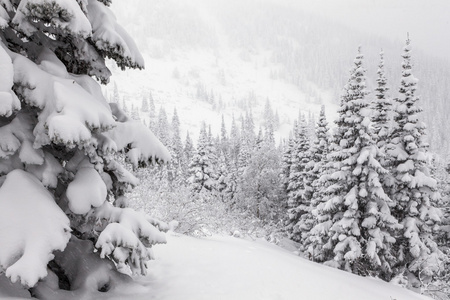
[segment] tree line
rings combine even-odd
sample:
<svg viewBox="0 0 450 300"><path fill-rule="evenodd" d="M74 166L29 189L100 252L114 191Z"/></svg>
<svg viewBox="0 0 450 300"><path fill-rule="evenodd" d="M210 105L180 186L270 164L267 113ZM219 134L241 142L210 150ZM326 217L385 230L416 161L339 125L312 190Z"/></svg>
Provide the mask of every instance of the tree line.
<svg viewBox="0 0 450 300"><path fill-rule="evenodd" d="M187 202L200 201L201 205L220 203L225 209L212 218L220 218L221 213L232 214L240 211L260 222L260 226L269 225L270 231L280 233L295 241L304 256L314 261L365 276L375 276L387 281L396 280L411 286L428 286L437 282L445 282L445 269L448 264L448 170L437 171L437 165L428 150L424 123L420 121L421 110L417 103L417 80L412 73L411 46L408 38L402 54L402 74L397 96L390 96L385 74L384 53L380 53L375 89L370 95L366 83L363 53L359 49L342 94L334 131L330 130L323 106L317 121L300 113L288 140L277 144L274 137L277 122L269 101L266 102L262 125L257 134L251 110L237 120L233 117L229 134L223 118L220 135L214 136L209 125L203 123L195 147L189 132L183 145L179 132L180 121L175 109L170 125L163 108L150 126L159 138L168 145L172 155L172 162L144 176L144 181L164 180L168 191L178 192L183 188ZM213 213L205 210L203 214Z"/></svg>

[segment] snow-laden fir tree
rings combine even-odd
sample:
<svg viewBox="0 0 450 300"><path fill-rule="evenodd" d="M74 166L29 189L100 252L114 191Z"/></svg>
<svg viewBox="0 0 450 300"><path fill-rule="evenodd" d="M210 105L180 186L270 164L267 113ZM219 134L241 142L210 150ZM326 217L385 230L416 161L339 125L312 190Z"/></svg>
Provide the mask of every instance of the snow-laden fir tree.
<svg viewBox="0 0 450 300"><path fill-rule="evenodd" d="M283 190L286 194L288 193L289 179L290 175L290 171L292 163L292 156L294 145L294 136L295 136L298 129L298 124L296 120L294 123L293 132L290 132L289 137L287 142L284 146L281 167L281 175L280 173Z"/></svg>
<svg viewBox="0 0 450 300"><path fill-rule="evenodd" d="M64 299L71 297L85 298L84 293L111 289L123 275L112 270L118 269L126 273L146 273L146 261L152 258L151 246L165 241L164 235L159 231L157 222L129 208L124 194L139 181L118 162L116 153L122 152L133 167L146 166L156 161L169 159L169 153L150 131L139 122L130 120L115 103L108 104L98 83L92 77L103 83L107 83L111 74L105 64L105 58L111 58L122 68L144 68L144 62L133 41L117 22L108 7L109 1L63 1L23 0L19 1L2 1L0 8L0 62L1 68L0 91L0 244L0 276L5 276L17 284L31 289L35 297L48 299L50 290L53 297ZM57 291L63 287L72 291Z"/></svg>
<svg viewBox="0 0 450 300"><path fill-rule="evenodd" d="M229 153L229 141L225 124L224 117L222 114L221 128L220 137L220 141L218 145L219 150L225 155L228 155Z"/></svg>
<svg viewBox="0 0 450 300"><path fill-rule="evenodd" d="M203 122L201 129L196 151L189 165L189 177L188 181L193 192L198 193L204 190L212 192L216 190L217 179L216 166L217 162L212 143L212 140L209 136L206 130L206 124Z"/></svg>
<svg viewBox="0 0 450 300"><path fill-rule="evenodd" d="M118 83L114 82L113 93L112 97L110 101L110 102L118 104L120 99L120 97L117 84Z"/></svg>
<svg viewBox="0 0 450 300"><path fill-rule="evenodd" d="M392 201L384 191L379 176L387 172L379 163L379 159L382 155L377 146L373 134L370 129L370 115L371 111L366 97L367 93L365 83L365 70L362 65L363 56L359 50L350 73L350 78L345 88L338 117L336 121L337 129L329 158L333 172L330 176L324 176L326 189L323 193L324 198L317 208L319 223L315 226L314 231L322 233L327 243L323 244L324 258L327 264L362 275L375 275L386 279L390 279L395 261L393 248L395 231L401 227L391 214L390 207L394 205Z"/></svg>
<svg viewBox="0 0 450 300"><path fill-rule="evenodd" d="M309 203L306 202L305 195L306 166L309 161L309 146L310 142L308 136L308 130L305 118L301 114L298 124L298 130L293 130L296 134L293 138L293 145L290 170L289 170L288 193L288 199L287 203L288 209L288 218L286 226L286 230L290 238L295 241L300 242L301 240L301 231L299 227L299 223L301 216L309 211Z"/></svg>
<svg viewBox="0 0 450 300"><path fill-rule="evenodd" d="M312 245L312 241L315 237L312 234L312 229L317 223L316 209L321 200L322 196L321 192L323 188L320 183L320 177L324 171L329 146L328 125L325 114L325 108L323 105L321 109L315 130L315 135L316 137L310 147L308 155L309 161L306 165L305 197L310 204L307 215L305 214L301 217L300 228L302 232L302 239L301 241L303 250L308 252L308 257L313 260L315 259L315 255L320 249Z"/></svg>
<svg viewBox="0 0 450 300"><path fill-rule="evenodd" d="M192 159L195 154L195 150L192 139L191 138L189 134L189 132L187 132L184 145L183 152L184 159L183 160L187 166L188 165L189 165Z"/></svg>
<svg viewBox="0 0 450 300"><path fill-rule="evenodd" d="M390 134L390 126L392 115L392 100L387 94L389 89L387 86L387 80L385 76L384 59L384 53L382 50L380 53L380 60L377 72L378 76L376 80L377 84L375 91L375 98L373 102L373 115L372 113L373 131L375 138L376 136L377 146L382 150L384 150L387 138Z"/></svg>
<svg viewBox="0 0 450 300"><path fill-rule="evenodd" d="M154 130L156 135L161 142L166 145L170 144L170 130L168 118L164 107L162 106L161 106L158 114L158 118Z"/></svg>
<svg viewBox="0 0 450 300"><path fill-rule="evenodd" d="M229 173L230 172L229 167L230 160L229 159L229 155L228 153L220 152L218 157L217 176L217 190L222 199L226 198L225 195L225 191L226 191L228 187L228 183Z"/></svg>
<svg viewBox="0 0 450 300"><path fill-rule="evenodd" d="M242 127L240 139L240 143L238 148L239 150L237 158L238 171L240 176L242 175L249 162L251 157L251 153L255 144L255 137L253 117L251 113L247 112L245 118L243 116L241 119L241 127Z"/></svg>
<svg viewBox="0 0 450 300"><path fill-rule="evenodd" d="M265 129L269 128L269 127L273 128L276 126L275 122L275 118L274 113L271 106L269 99L267 97L266 101L263 114L263 124Z"/></svg>
<svg viewBox="0 0 450 300"><path fill-rule="evenodd" d="M431 276L438 271L441 259L441 253L433 240L432 231L436 223L440 221L439 213L432 203L438 200L439 194L436 189L436 180L430 177L427 161L427 144L425 140L425 124L419 120L419 114L422 110L417 104L419 98L416 94L418 80L412 75L411 48L409 37L402 53L402 77L399 89L399 96L394 99L396 103L393 130L386 147L391 165L391 171L396 183L391 196L396 205L392 213L399 221L403 225L403 229L399 235L396 243L399 273L405 268L417 276Z"/></svg>
<svg viewBox="0 0 450 300"><path fill-rule="evenodd" d="M185 168L186 164L184 161L183 147L180 134L180 122L176 108L175 107L174 111L171 124L171 142L168 146L170 153L172 158L170 162L169 167L172 173L173 180L179 180L181 183L183 176L182 178L184 172L183 168Z"/></svg>
<svg viewBox="0 0 450 300"><path fill-rule="evenodd" d="M154 131L156 132L156 127L157 121L155 103L154 105L154 100L153 96L151 92L149 92L149 96L148 100L149 106L149 114L148 112L149 120L149 128Z"/></svg>
<svg viewBox="0 0 450 300"><path fill-rule="evenodd" d="M235 163L238 159L238 155L240 151L241 143L240 133L235 120L234 115L232 117L232 122L231 126L229 143L231 158Z"/></svg>
<svg viewBox="0 0 450 300"><path fill-rule="evenodd" d="M147 95L143 95L142 97L141 108L140 106L140 111L145 113L149 112L149 107L148 100L146 96Z"/></svg>

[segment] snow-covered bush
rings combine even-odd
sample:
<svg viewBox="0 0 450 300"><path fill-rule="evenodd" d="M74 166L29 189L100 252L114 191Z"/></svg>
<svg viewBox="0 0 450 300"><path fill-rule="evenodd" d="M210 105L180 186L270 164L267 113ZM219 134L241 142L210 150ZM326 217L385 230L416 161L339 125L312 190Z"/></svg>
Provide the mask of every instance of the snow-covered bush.
<svg viewBox="0 0 450 300"><path fill-rule="evenodd" d="M3 1L0 7L0 137L0 296L6 289L7 276L17 291L17 283L26 288L31 288L36 297L48 298L45 289L57 290L63 288L73 291L87 289L109 290L115 275L103 276L100 281L91 279L90 273L118 269L124 272L145 274L147 261L152 257L150 247L155 244L165 242L165 238L158 228L158 223L128 208L125 193L138 184L138 180L118 162L116 153L123 152L127 161L135 167L147 166L154 162L168 160L170 156L165 148L145 126L129 119L116 104L108 104L104 98L99 84L92 77L103 83L107 83L111 74L105 64L105 58L111 58L122 68L144 68L143 60L132 40L115 19L107 6L111 1L41 0ZM73 260L74 252L86 261L96 260L98 268L85 269ZM22 291L9 293L8 296L22 295Z"/></svg>
<svg viewBox="0 0 450 300"><path fill-rule="evenodd" d="M221 194L218 192L211 192L205 189L199 193L192 193L191 186L181 185L174 185L164 178L158 178L157 172L153 172L143 169L138 175L141 183L129 196L131 207L144 212L151 212L153 216L164 221L169 224L170 229L178 233L194 236L207 236L213 234L220 234L233 235L239 231L239 236L252 238L263 237L270 241L275 242L281 239L283 234L277 230L277 224L267 221L263 222L254 215L255 212L242 207L231 207L227 201L223 201Z"/></svg>

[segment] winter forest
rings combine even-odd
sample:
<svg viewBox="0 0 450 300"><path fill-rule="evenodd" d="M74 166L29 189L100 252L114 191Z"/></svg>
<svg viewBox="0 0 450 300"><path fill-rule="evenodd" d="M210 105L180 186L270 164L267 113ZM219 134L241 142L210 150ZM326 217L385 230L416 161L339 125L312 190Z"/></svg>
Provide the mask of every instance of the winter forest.
<svg viewBox="0 0 450 300"><path fill-rule="evenodd" d="M308 5L307 1L235 0L195 0L189 3L173 0L0 0L0 299L374 299L450 299L450 146L448 132L450 60L444 50L429 51L423 23L413 25L415 11L432 15L440 29L440 13L415 1L398 1L409 5L399 37L380 34L362 23L352 27L348 20L369 20L382 12L387 19L405 9L402 5L384 3L389 8L348 0L339 8L327 0ZM349 18L353 12L364 12L364 16ZM439 10L450 9L443 0Z"/></svg>

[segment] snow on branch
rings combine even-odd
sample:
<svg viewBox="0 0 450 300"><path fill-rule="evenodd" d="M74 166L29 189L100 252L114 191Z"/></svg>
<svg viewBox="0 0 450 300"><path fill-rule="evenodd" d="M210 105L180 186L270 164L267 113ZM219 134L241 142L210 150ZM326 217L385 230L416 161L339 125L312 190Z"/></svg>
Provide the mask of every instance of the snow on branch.
<svg viewBox="0 0 450 300"><path fill-rule="evenodd" d="M150 162L164 161L166 162L170 160L170 155L168 151L165 147L148 128L139 121L126 120L125 122L117 123L116 127L104 134L116 143L118 149L125 149L127 153L127 160L135 167L142 165L146 165ZM117 113L121 112L119 109Z"/></svg>
<svg viewBox="0 0 450 300"><path fill-rule="evenodd" d="M0 43L0 70L2 70L0 77L0 116L4 116L9 117L14 110L20 109L20 104L19 100L15 94L11 89L13 85L13 65L11 59L7 53L3 48L3 43ZM0 9L0 27L1 23L2 14Z"/></svg>
<svg viewBox="0 0 450 300"><path fill-rule="evenodd" d="M40 29L39 28L36 23L40 21L44 22L48 25L68 32L72 35L78 35L85 38L89 36L92 30L91 25L76 0L22 0L19 5L16 13L12 21L25 34L29 36Z"/></svg>
<svg viewBox="0 0 450 300"><path fill-rule="evenodd" d="M100 256L103 258L107 256L112 257L120 269L127 265L133 273L139 273L145 275L146 271L146 267L145 263L153 257L149 248L155 244L166 243L165 235L161 232L149 221L145 215L130 208L122 208L114 207L110 202L105 202L102 206L95 210L94 214L99 222L105 221L108 223L99 236L95 246L96 248L101 249Z"/></svg>
<svg viewBox="0 0 450 300"><path fill-rule="evenodd" d="M137 68L141 69L144 68L144 60L135 43L121 26L116 21L116 19L112 12L103 4L96 0L89 0L88 9L88 18L92 25L93 31L92 38L97 48L105 53L108 57L113 58L122 69L126 67Z"/></svg>
<svg viewBox="0 0 450 300"><path fill-rule="evenodd" d="M87 143L92 136L91 131L104 131L113 127L115 123L110 110L103 98L96 97L77 82L83 83L79 76L75 82L65 69L64 65L59 62L54 54L44 53L39 66L21 55L14 55L13 61L15 70L14 80L19 86L18 90L21 96L27 100L29 104L43 110L39 117L39 121L34 131L36 136L35 147L48 144L52 141L57 144L61 143L69 146L73 146ZM52 74L65 75L56 77Z"/></svg>

